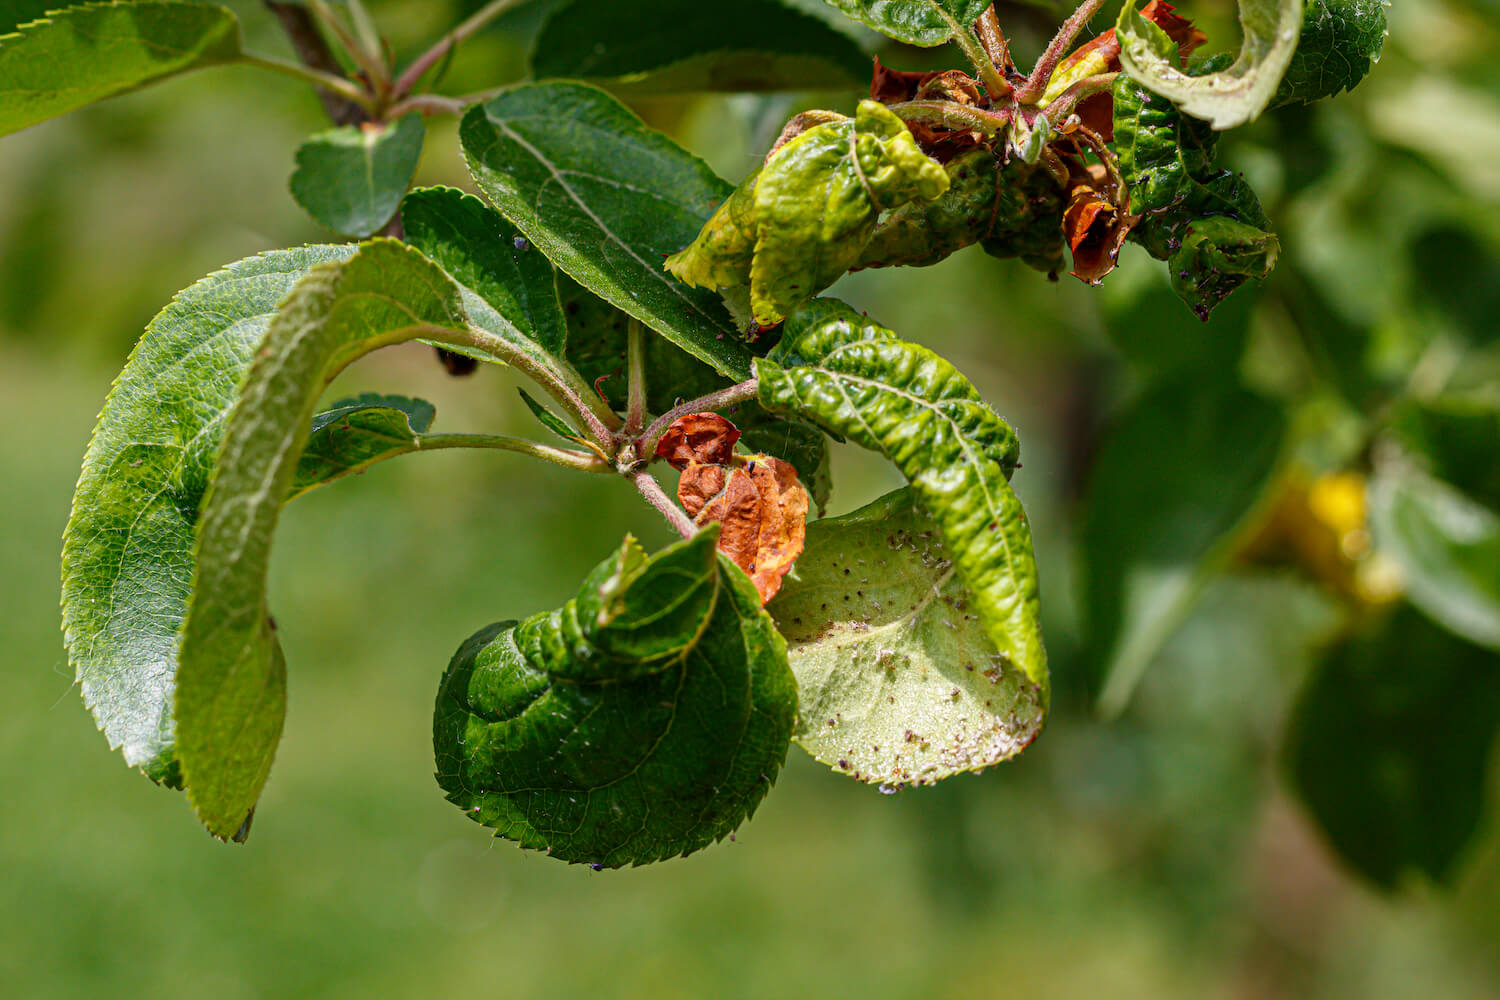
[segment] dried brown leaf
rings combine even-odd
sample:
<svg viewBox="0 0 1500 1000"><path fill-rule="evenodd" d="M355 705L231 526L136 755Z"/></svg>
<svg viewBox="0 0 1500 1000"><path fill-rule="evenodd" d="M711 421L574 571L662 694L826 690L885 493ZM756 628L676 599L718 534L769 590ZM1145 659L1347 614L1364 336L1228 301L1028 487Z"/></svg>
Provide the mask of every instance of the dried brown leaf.
<svg viewBox="0 0 1500 1000"><path fill-rule="evenodd" d="M683 416L671 424L657 445L654 456L664 460L681 471L694 461L714 465L729 464L740 435L739 429L727 419L713 412L702 412Z"/></svg>
<svg viewBox="0 0 1500 1000"><path fill-rule="evenodd" d="M772 598L804 547L809 496L792 465L769 455L734 456L728 465L690 461L679 480L678 499L700 527L717 521L722 526L718 548L749 575L764 603Z"/></svg>

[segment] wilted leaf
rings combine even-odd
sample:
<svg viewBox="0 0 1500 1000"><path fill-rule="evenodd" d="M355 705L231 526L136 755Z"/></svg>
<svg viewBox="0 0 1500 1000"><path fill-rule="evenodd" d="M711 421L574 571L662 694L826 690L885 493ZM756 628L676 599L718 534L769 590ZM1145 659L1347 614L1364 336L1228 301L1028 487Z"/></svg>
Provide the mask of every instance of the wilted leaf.
<svg viewBox="0 0 1500 1000"><path fill-rule="evenodd" d="M297 168L289 180L293 197L315 220L337 232L356 237L367 237L381 230L397 211L420 159L425 133L421 115L412 113L389 125L371 122L358 126L345 126L315 135L302 144L296 155Z"/></svg>
<svg viewBox="0 0 1500 1000"><path fill-rule="evenodd" d="M155 781L180 785L171 708L178 660L178 633L185 615L192 577L194 528L228 409L279 302L313 266L349 256L351 247L312 246L251 257L210 275L177 295L151 322L113 386L86 453L64 539L62 604L64 640L84 698L111 745Z"/></svg>
<svg viewBox="0 0 1500 1000"><path fill-rule="evenodd" d="M720 524L719 549L751 578L763 604L774 596L803 549L809 498L792 465L768 455L733 456L725 463L711 464L691 459L682 470L677 493L683 507L699 526Z"/></svg>
<svg viewBox="0 0 1500 1000"><path fill-rule="evenodd" d="M138 3L97 3L54 11L43 19L19 25L17 34L0 36L0 135L6 135L67 112L190 70L236 61L241 54L239 24L233 12L221 6L184 2L142 2ZM58 0L57 6L67 7L66 0Z"/></svg>
<svg viewBox="0 0 1500 1000"><path fill-rule="evenodd" d="M1143 17L1134 0L1126 0L1114 28L1120 47L1119 56L1124 73L1153 92L1169 99L1184 112L1210 122L1217 131L1232 128L1257 118L1275 95L1295 51L1303 15L1303 0L1239 0L1242 45L1239 55L1229 67L1199 76L1190 75L1177 66L1177 45L1162 28Z"/></svg>
<svg viewBox="0 0 1500 1000"><path fill-rule="evenodd" d="M790 661L800 689L798 724L794 739L818 760L858 779L890 786L932 783L957 773L982 769L1014 757L1038 735L1045 715L1038 688L997 651L957 576L951 556L938 538L938 527L903 488L843 517L813 522L795 574L768 608L788 642Z"/></svg>
<svg viewBox="0 0 1500 1000"><path fill-rule="evenodd" d="M681 472L694 462L725 466L731 459L741 433L734 424L715 412L689 414L677 419L669 426L657 445L655 457L664 460Z"/></svg>
<svg viewBox="0 0 1500 1000"><path fill-rule="evenodd" d="M1386 889L1396 888L1402 876L1414 870L1441 882L1450 880L1465 846L1479 826L1488 787L1487 765L1500 723L1500 656L1451 636L1405 607L1333 648L1312 677L1293 711L1285 750L1290 782L1339 855L1358 872Z"/></svg>
<svg viewBox="0 0 1500 1000"><path fill-rule="evenodd" d="M710 528L647 559L631 539L586 578L577 597L556 611L487 627L466 641L454 657L439 689L433 724L438 781L450 801L500 836L564 860L610 867L651 862L699 850L728 834L751 814L779 772L794 723L797 696L783 641L744 574L716 553L717 529Z"/></svg>
<svg viewBox="0 0 1500 1000"><path fill-rule="evenodd" d="M796 468L799 480L808 491L820 517L830 498L831 488L830 452L827 435L819 429L804 422L768 412L756 402L742 405L734 410L734 421L741 433L740 446L751 453L760 453L781 459Z"/></svg>
<svg viewBox="0 0 1500 1000"><path fill-rule="evenodd" d="M863 100L855 117L808 128L773 152L761 168L744 181L712 217L692 244L667 259L666 268L685 282L709 289L749 284L753 318L762 328L779 324L791 309L827 287L858 261L882 211L893 211L912 199L933 200L947 190L948 176L941 166L921 152L904 123L880 103Z"/></svg>
<svg viewBox="0 0 1500 1000"><path fill-rule="evenodd" d="M969 31L991 0L825 0L830 6L882 33L908 44L929 47L944 44L961 31Z"/></svg>
<svg viewBox="0 0 1500 1000"><path fill-rule="evenodd" d="M1119 252L1136 221L1118 202L1121 195L1101 180L1098 187L1086 180L1081 180L1070 190L1069 203L1063 217L1063 231L1073 257L1072 275L1090 284L1098 284L1116 265Z"/></svg>
<svg viewBox="0 0 1500 1000"><path fill-rule="evenodd" d="M646 3L621 4L613 0L575 0L551 15L533 47L532 68L536 78L566 78L610 81L612 89L633 92L841 89L860 83L870 61L850 38L821 21L775 0L739 0L732 4L706 4L696 0L650 0Z"/></svg>
<svg viewBox="0 0 1500 1000"><path fill-rule="evenodd" d="M644 124L615 98L593 87L571 82L517 86L467 112L459 132L469 169L483 194L539 249L574 280L730 378L742 380L749 376L750 354L736 334L732 318L717 295L685 286L661 268L662 259L690 242L731 189L699 159Z"/></svg>
<svg viewBox="0 0 1500 1000"><path fill-rule="evenodd" d="M756 365L761 403L770 409L795 415L888 457L911 483L917 500L931 513L988 634L1007 663L1019 669L1039 688L1041 704L1047 701L1047 659L1041 636L1036 569L1026 513L1007 482L1018 461L1019 443L1013 431L950 363L918 345L905 342L838 301L819 299L806 305L789 319L781 343Z"/></svg>
<svg viewBox="0 0 1500 1000"><path fill-rule="evenodd" d="M1040 100L1040 105L1044 107L1060 96L1072 85L1087 78L1120 70L1120 43L1113 27L1078 47L1058 64ZM1149 0L1140 11L1141 17L1161 28L1176 46L1180 58L1184 60L1197 48L1207 41L1207 36L1187 19L1177 14L1174 7L1162 0Z"/></svg>

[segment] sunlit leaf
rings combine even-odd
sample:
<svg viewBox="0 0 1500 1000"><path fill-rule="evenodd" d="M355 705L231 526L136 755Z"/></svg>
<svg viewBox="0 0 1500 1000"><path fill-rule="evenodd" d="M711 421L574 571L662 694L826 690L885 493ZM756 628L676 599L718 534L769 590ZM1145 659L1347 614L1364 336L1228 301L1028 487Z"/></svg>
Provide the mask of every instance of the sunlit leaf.
<svg viewBox="0 0 1500 1000"><path fill-rule="evenodd" d="M191 70L235 61L241 54L239 24L234 14L224 7L188 2L142 2L134 3L102 3L71 7L18 27L18 34L0 35L0 135L5 135L76 109Z"/></svg>
<svg viewBox="0 0 1500 1000"><path fill-rule="evenodd" d="M1135 0L1126 0L1114 28L1120 45L1120 62L1126 74L1155 93L1163 95L1188 114L1208 121L1220 131L1241 125L1259 116L1273 99L1295 51L1303 16L1303 0L1240 0L1239 11L1242 39L1240 54L1229 67L1199 76L1188 75L1177 63L1178 46L1162 28L1142 16Z"/></svg>
<svg viewBox="0 0 1500 1000"><path fill-rule="evenodd" d="M1379 59L1386 34L1386 9L1389 0L1306 0L1298 46L1271 103L1272 108L1294 103L1310 103L1353 88Z"/></svg>
<svg viewBox="0 0 1500 1000"><path fill-rule="evenodd" d="M882 33L909 44L929 47L943 44L962 31L969 31L991 0L825 0L830 6Z"/></svg>
<svg viewBox="0 0 1500 1000"><path fill-rule="evenodd" d="M807 304L788 320L780 345L756 364L762 405L799 417L888 457L911 483L916 499L932 514L945 547L953 554L959 580L973 596L973 606L1007 666L1019 669L1039 690L1042 705L1047 699L1047 659L1041 636L1036 569L1027 516L1007 481L1018 461L1019 443L1014 433L955 367L925 348L903 341L841 302L819 299Z"/></svg>
<svg viewBox="0 0 1500 1000"><path fill-rule="evenodd" d="M858 779L890 786L925 784L1003 762L1023 750L1040 732L1045 710L1038 688L997 651L957 574L952 558L938 537L938 526L903 488L845 516L812 523L795 575L768 607L787 641L800 699L796 741L820 761Z"/></svg>
<svg viewBox="0 0 1500 1000"><path fill-rule="evenodd" d="M746 576L716 552L717 529L710 528L647 559L632 539L587 576L577 596L557 611L488 626L466 641L455 655L440 686L433 722L438 784L467 817L526 847L569 861L608 867L647 863L698 850L727 835L754 811L782 765L796 713L796 686L786 662L785 645Z"/></svg>

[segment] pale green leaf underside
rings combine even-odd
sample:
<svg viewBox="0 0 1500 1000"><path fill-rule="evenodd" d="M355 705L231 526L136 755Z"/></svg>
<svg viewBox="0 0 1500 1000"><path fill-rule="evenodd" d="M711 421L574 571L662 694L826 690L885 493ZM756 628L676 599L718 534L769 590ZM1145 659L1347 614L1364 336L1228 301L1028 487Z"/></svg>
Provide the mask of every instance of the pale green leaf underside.
<svg viewBox="0 0 1500 1000"><path fill-rule="evenodd" d="M184 290L153 319L111 390L86 454L63 544L63 623L65 643L83 695L112 746L120 747L127 762L159 781L177 782L170 704L177 662L177 634L185 614L192 570L193 528L228 409L278 303L313 266L349 256L352 247L317 246L271 252L233 264Z"/></svg>
<svg viewBox="0 0 1500 1000"><path fill-rule="evenodd" d="M716 550L717 530L712 527L647 559L632 540L588 575L576 597L556 611L490 626L463 643L442 680L433 719L438 784L467 817L524 846L564 860L610 867L651 862L698 850L725 836L750 814L772 784L783 761L796 710L796 683L786 663L785 645L747 577Z"/></svg>
<svg viewBox="0 0 1500 1000"><path fill-rule="evenodd" d="M990 0L825 0L830 6L882 33L909 44L928 47L939 45L949 41L958 31L968 30L989 5Z"/></svg>
<svg viewBox="0 0 1500 1000"><path fill-rule="evenodd" d="M843 517L813 522L795 571L768 608L788 642L790 662L799 688L799 719L794 739L819 761L861 780L891 786L932 783L958 773L982 769L1014 757L1038 735L1045 715L1037 690L1020 671L1008 667L989 638L931 518L915 504L910 490L899 490Z"/></svg>
<svg viewBox="0 0 1500 1000"><path fill-rule="evenodd" d="M1120 59L1124 72L1147 88L1168 98L1188 114L1209 121L1216 130L1231 129L1259 117L1275 95L1297 47L1303 16L1303 0L1240 0L1239 13L1243 39L1239 56L1224 70L1200 76L1191 76L1176 64L1176 47L1163 30L1139 14L1136 0L1127 0L1114 27L1121 46Z"/></svg>
<svg viewBox="0 0 1500 1000"><path fill-rule="evenodd" d="M238 22L233 12L223 7L187 2L104 3L72 7L19 27L17 34L0 36L0 135L9 134L84 106L190 70L235 61L241 54Z"/></svg>
<svg viewBox="0 0 1500 1000"><path fill-rule="evenodd" d="M188 796L208 830L220 838L233 836L248 819L269 772L285 713L285 668L266 603L266 582L272 537L284 501L293 486L320 395L338 371L371 350L420 337L442 341L461 338L467 326L458 288L438 267L399 241L377 240L363 245L351 259L315 267L282 303L266 331L227 418L196 535L193 584L181 640L174 707L178 755Z"/></svg>
<svg viewBox="0 0 1500 1000"><path fill-rule="evenodd" d="M1493 649L1500 649L1500 515L1447 484L1415 470L1389 470L1375 477L1370 486L1370 519L1377 550L1400 565L1409 599L1429 617L1462 637Z"/></svg>
<svg viewBox="0 0 1500 1000"><path fill-rule="evenodd" d="M1007 478L1016 466L1019 448L1015 434L951 364L925 348L906 342L836 300L819 299L805 305L788 319L781 343L756 365L761 403L769 409L795 416L887 456L907 478L921 504L932 513L946 547L953 553L959 579L974 596L974 605L1000 656L1038 685L1041 704L1047 701L1047 658L1041 635L1037 577L1028 519Z"/></svg>
<svg viewBox="0 0 1500 1000"><path fill-rule="evenodd" d="M339 233L362 238L380 231L397 211L421 156L425 131L420 114L410 114L383 128L346 126L315 135L302 144L296 155L297 167L290 179L290 189L296 201L317 221Z"/></svg>
<svg viewBox="0 0 1500 1000"><path fill-rule="evenodd" d="M717 294L685 285L662 269L664 257L689 244L730 188L701 161L662 134L650 129L611 95L576 82L518 86L467 112L459 132L469 168L482 192L527 238L573 279L732 379L748 378L751 356L735 332L733 320Z"/></svg>
<svg viewBox="0 0 1500 1000"><path fill-rule="evenodd" d="M612 89L645 92L698 91L750 91L847 88L866 80L870 71L870 60L850 38L820 20L793 9L778 0L742 0L733 4L707 4L699 0L655 0L645 5L620 4L615 0L577 0L554 13L537 39L531 58L535 77L608 80ZM650 18L651 30L641 30L643 15Z"/></svg>

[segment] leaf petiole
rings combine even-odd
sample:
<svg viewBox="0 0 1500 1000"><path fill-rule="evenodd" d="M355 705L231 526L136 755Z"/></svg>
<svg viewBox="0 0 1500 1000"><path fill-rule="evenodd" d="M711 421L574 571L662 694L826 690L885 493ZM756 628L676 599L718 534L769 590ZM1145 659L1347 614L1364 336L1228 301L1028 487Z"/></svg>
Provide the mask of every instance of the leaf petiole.
<svg viewBox="0 0 1500 1000"><path fill-rule="evenodd" d="M1038 60L1026 81L1016 93L1016 101L1020 104L1035 104L1045 92L1047 83L1068 48L1087 23L1103 4L1103 0L1084 0L1060 28Z"/></svg>
<svg viewBox="0 0 1500 1000"><path fill-rule="evenodd" d="M628 398L626 419L622 433L626 440L639 434L645 422L647 395L645 364L645 331L640 321L632 317L629 321L627 336Z"/></svg>
<svg viewBox="0 0 1500 1000"><path fill-rule="evenodd" d="M656 447L670 425L683 416L692 413L716 410L746 402L756 398L759 384L757 379L752 378L679 405L664 413L651 423L636 442L636 454L649 462L654 455Z"/></svg>
<svg viewBox="0 0 1500 1000"><path fill-rule="evenodd" d="M236 62L299 79L354 103L368 113L372 118L377 116L377 100L362 87L343 77L306 66L246 51L239 56Z"/></svg>
<svg viewBox="0 0 1500 1000"><path fill-rule="evenodd" d="M682 537L690 538L697 532L698 528L681 508L676 505L658 481L642 467L627 474L627 478L633 483L646 501L661 514Z"/></svg>
<svg viewBox="0 0 1500 1000"><path fill-rule="evenodd" d="M990 111L946 101L911 101L889 105L889 110L904 121L915 121L938 125L950 129L977 132L988 137L1000 135L1012 120L1009 109Z"/></svg>
<svg viewBox="0 0 1500 1000"><path fill-rule="evenodd" d="M492 0L411 62L396 80L391 94L398 99L404 97L420 80L424 74L452 51L460 42L481 30L495 19L524 0Z"/></svg>

